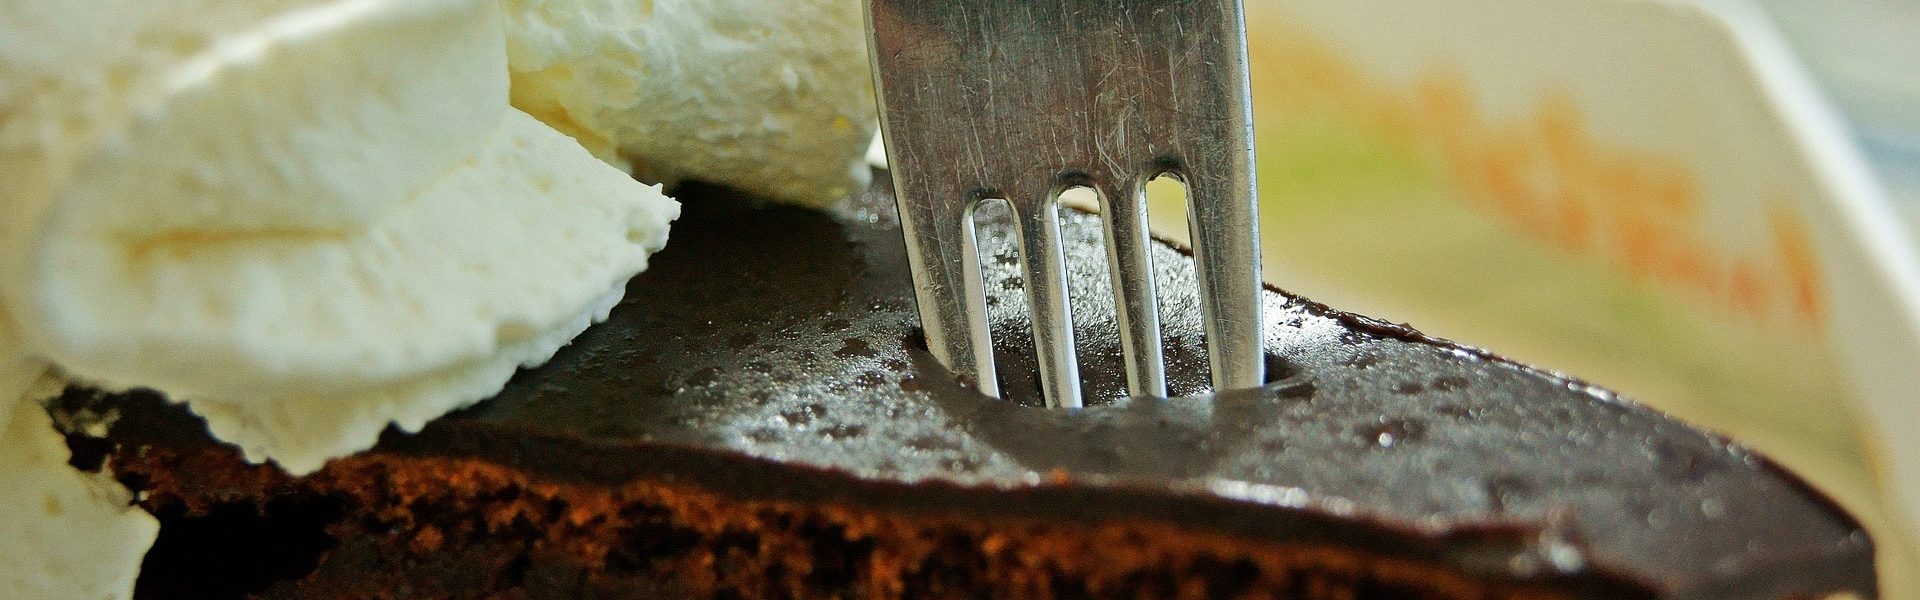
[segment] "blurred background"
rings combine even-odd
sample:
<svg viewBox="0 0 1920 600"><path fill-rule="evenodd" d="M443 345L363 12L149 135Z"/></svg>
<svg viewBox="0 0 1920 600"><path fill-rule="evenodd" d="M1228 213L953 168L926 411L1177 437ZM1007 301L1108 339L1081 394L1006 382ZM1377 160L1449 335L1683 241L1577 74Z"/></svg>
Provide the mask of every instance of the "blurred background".
<svg viewBox="0 0 1920 600"><path fill-rule="evenodd" d="M1912 499L1891 491L1910 484L1920 457L1876 437L1874 420L1919 402L1918 394L1863 393L1856 350L1846 330L1920 304L1872 276L1891 253L1920 254L1911 243L1864 244L1834 206L1864 200L1907 232L1920 228L1920 0L1692 0L1682 3L1591 0L1247 0L1266 278L1289 291L1590 380L1768 453L1860 516L1879 543L1886 598L1920 598ZM1840 123L1769 93L1765 73L1808 73ZM1163 181L1149 194L1156 231L1175 238L1185 231L1178 184ZM1868 165L1886 197L1832 175L1815 156ZM1891 346L1916 347L1914 331L1888 326ZM1854 152L1822 152L1808 138L1840 140ZM1790 56L1771 57L1757 41L1783 41Z"/></svg>
<svg viewBox="0 0 1920 600"><path fill-rule="evenodd" d="M1868 157L1894 204L1913 225L1920 226L1920 0L1758 0L1760 4L1851 126L1851 134Z"/></svg>

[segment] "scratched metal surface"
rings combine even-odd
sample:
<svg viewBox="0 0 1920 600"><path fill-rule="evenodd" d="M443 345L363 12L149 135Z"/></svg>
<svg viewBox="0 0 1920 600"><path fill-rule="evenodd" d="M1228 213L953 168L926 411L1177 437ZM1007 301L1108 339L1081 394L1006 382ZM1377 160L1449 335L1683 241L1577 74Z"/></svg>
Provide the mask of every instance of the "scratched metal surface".
<svg viewBox="0 0 1920 600"><path fill-rule="evenodd" d="M1261 381L1259 264L1250 98L1242 11L1239 0L1052 0L871 0L869 14L876 87L892 172L903 200L901 219L930 351L958 372L994 382L973 270L953 257L969 252L967 217L982 198L1006 199L1025 253L1015 259L1023 271L1046 394L1070 399L1077 394L1069 307L1085 302L1059 271L1079 264L1058 262L1056 195L1071 185L1091 188L1106 202L1114 271L1126 293L1123 348L1158 348L1152 333L1150 250L1144 218L1144 185L1163 173L1184 181L1191 203L1196 260L1204 265L1202 310L1211 315L1215 380L1249 388ZM1132 363L1140 395L1158 395L1158 363L1143 359Z"/></svg>

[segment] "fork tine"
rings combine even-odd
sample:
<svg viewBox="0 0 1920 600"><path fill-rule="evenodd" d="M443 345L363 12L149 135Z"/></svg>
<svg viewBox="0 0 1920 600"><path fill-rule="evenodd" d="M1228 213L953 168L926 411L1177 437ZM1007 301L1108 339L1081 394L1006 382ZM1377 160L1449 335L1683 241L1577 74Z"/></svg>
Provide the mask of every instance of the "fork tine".
<svg viewBox="0 0 1920 600"><path fill-rule="evenodd" d="M1255 211L1256 200L1250 181L1237 181L1233 178L1189 177L1189 231L1193 245L1213 386L1220 390L1261 387L1265 382L1265 362L1259 293L1261 286Z"/></svg>
<svg viewBox="0 0 1920 600"><path fill-rule="evenodd" d="M1065 256L1059 225L1058 191L1049 191L1026 207L1015 202L1015 219L1029 305L1029 314L1045 400L1051 408L1078 408L1082 406L1080 382L1067 284Z"/></svg>
<svg viewBox="0 0 1920 600"><path fill-rule="evenodd" d="M1112 185L1097 186L1103 215L1119 332L1126 369L1129 394L1138 397L1166 397L1166 379L1156 291L1152 273L1146 217L1145 179L1129 178L1121 181L1117 194Z"/></svg>
<svg viewBox="0 0 1920 600"><path fill-rule="evenodd" d="M904 176L896 171L901 224L907 241L907 251L929 353L956 373L970 379L984 395L999 397L998 378L993 357L976 235L973 226L973 213L978 204L977 199L957 195L925 177Z"/></svg>
<svg viewBox="0 0 1920 600"><path fill-rule="evenodd" d="M1000 396L999 383L990 330L982 270L979 260L979 246L975 227L974 212L981 206L977 201L967 205L960 218L962 245L958 261L961 271L961 301L957 309L965 314L965 344L948 344L957 351L962 346L970 353L976 386L985 395L996 397Z"/></svg>
<svg viewBox="0 0 1920 600"><path fill-rule="evenodd" d="M1238 0L1225 0L1188 5L1205 8L1190 15L1205 22L1208 32L1192 39L1212 50L1193 55L1207 57L1199 64L1178 53L1167 54L1165 72L1175 74L1158 122L1176 126L1186 140L1209 140L1204 144L1184 143L1176 153L1178 174L1187 185L1190 235L1193 244L1214 389L1254 388L1266 383L1260 298L1261 284L1251 105L1243 14Z"/></svg>

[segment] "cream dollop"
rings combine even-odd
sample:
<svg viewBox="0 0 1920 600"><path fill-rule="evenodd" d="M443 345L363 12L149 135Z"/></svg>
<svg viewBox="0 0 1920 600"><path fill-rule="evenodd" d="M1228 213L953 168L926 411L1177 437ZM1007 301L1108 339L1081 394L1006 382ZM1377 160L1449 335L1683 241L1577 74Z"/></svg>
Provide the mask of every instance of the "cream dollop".
<svg viewBox="0 0 1920 600"><path fill-rule="evenodd" d="M13 415L12 405L19 401L48 368L44 361L35 357L16 339L9 321L4 313L0 313L0 431L6 430Z"/></svg>
<svg viewBox="0 0 1920 600"><path fill-rule="evenodd" d="M516 110L479 154L360 234L360 242L298 257L300 267L276 263L249 252L227 257L243 263L214 271L225 279L285 277L280 289L299 289L300 295L282 293L271 300L294 318L356 323L389 331L367 337L405 370L402 377L371 380L352 370L332 374L343 381L330 386L283 385L236 397L211 393L187 397L218 438L240 446L250 460L273 459L290 472L303 473L320 468L326 459L367 448L389 422L413 432L442 414L495 394L519 367L539 365L593 322L604 320L623 294L626 279L646 268L648 257L661 248L679 205L592 157L571 139ZM409 266L382 274L383 267L403 259Z"/></svg>
<svg viewBox="0 0 1920 600"><path fill-rule="evenodd" d="M0 460L0 541L0 597L16 600L99 600L130 597L142 558L157 536L159 524L152 516L132 506L129 492L105 473L83 473L68 465L69 449L40 403L20 400L17 394L0 397Z"/></svg>
<svg viewBox="0 0 1920 600"><path fill-rule="evenodd" d="M493 394L517 366L539 363L594 318L662 245L678 204L588 155L578 143L508 106L505 36L498 5L490 0L81 0L7 4L0 16L0 171L23 176L1 178L0 301L31 355L48 359L73 378L110 388L151 387L207 416L214 435L241 445L251 460L275 460L295 474L317 469L327 458L366 448L389 421L409 426Z"/></svg>
<svg viewBox="0 0 1920 600"><path fill-rule="evenodd" d="M861 2L854 0L651 0L502 0L507 13L508 53L514 105L575 137L598 156L629 168L644 181L671 183L690 178L712 181L771 198L818 206L832 203L866 186L870 172L862 157L877 127Z"/></svg>

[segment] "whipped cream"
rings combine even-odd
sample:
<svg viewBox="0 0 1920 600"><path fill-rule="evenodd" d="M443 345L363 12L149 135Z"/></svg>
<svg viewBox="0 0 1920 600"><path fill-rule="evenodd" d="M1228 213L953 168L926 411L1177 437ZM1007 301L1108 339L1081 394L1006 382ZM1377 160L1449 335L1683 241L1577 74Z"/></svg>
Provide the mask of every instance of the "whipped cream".
<svg viewBox="0 0 1920 600"><path fill-rule="evenodd" d="M13 415L12 405L19 401L48 368L45 362L32 356L13 336L10 324L4 313L0 313L0 431L5 431ZM4 440L0 440L0 453L5 451Z"/></svg>
<svg viewBox="0 0 1920 600"><path fill-rule="evenodd" d="M877 127L861 3L856 0L650 0L502 0L507 15L508 51L514 105L578 139L598 156L629 168L642 180L666 183L698 178L771 198L817 206L831 203L865 187L870 172L862 156Z"/></svg>
<svg viewBox="0 0 1920 600"><path fill-rule="evenodd" d="M191 409L205 417L214 436L239 446L251 461L271 459L296 475L318 469L327 459L368 448L389 421L410 432L442 414L495 394L518 367L539 365L593 322L602 321L622 296L624 281L647 266L647 258L664 244L669 221L678 215L678 204L595 159L570 138L515 111L482 151L362 233L351 246L326 248L325 270L270 263L246 268L222 267L218 276L285 277L257 311L282 310L284 319L324 315L311 335L324 335L329 327L364 326L375 355L408 369L368 370L404 376L373 379L356 361L341 365L331 386L301 380L240 395L208 394L189 396ZM377 269L403 259L413 263L385 274Z"/></svg>
<svg viewBox="0 0 1920 600"><path fill-rule="evenodd" d="M108 599L129 597L144 554L157 535L159 524L153 517L131 505L130 493L107 475L80 472L68 465L69 449L38 402L18 402L18 393L0 397L6 413L0 414L0 491L0 571L0 597L16 600Z"/></svg>
<svg viewBox="0 0 1920 600"><path fill-rule="evenodd" d="M204 416L213 435L299 475L371 445L389 423L408 429L497 392L516 368L542 362L619 301L623 285L662 245L678 204L590 155L576 141L509 106L503 23L493 0L50 0L0 3L0 224L0 490L0 598L126 598L158 527L111 478L70 468L66 446L29 390L55 364L62 375L108 388L153 387Z"/></svg>
<svg viewBox="0 0 1920 600"><path fill-rule="evenodd" d="M0 200L8 217L0 230L0 301L31 355L48 359L72 378L111 388L151 387L207 416L214 434L297 474L317 469L326 459L368 447L388 421L409 427L494 393L516 367L540 362L609 306L625 282L661 247L678 204L588 155L576 142L508 106L505 41L498 5L489 0L84 0L7 4L0 18L0 173Z"/></svg>

